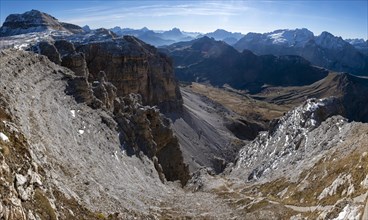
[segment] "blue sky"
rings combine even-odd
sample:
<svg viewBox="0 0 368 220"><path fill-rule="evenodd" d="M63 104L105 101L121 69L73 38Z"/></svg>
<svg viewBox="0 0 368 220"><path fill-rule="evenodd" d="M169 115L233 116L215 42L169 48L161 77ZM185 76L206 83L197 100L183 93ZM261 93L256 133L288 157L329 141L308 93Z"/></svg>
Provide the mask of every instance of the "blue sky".
<svg viewBox="0 0 368 220"><path fill-rule="evenodd" d="M327 31L335 35L345 38L362 38L367 39L368 33L368 0L335 0L325 1L321 0L297 1L243 1L239 0L209 1L133 1L116 0L112 1L67 1L45 0L33 1L11 0L13 1L0 0L0 24L4 22L6 16L12 13L22 13L32 9L36 9L50 14L62 21L83 25L87 24L92 28L104 27L109 28L116 26L135 28L147 27L156 30L166 30L176 27L186 31L210 32L220 28L230 31L246 33L251 32L268 32L279 29L307 28L318 35L323 31Z"/></svg>

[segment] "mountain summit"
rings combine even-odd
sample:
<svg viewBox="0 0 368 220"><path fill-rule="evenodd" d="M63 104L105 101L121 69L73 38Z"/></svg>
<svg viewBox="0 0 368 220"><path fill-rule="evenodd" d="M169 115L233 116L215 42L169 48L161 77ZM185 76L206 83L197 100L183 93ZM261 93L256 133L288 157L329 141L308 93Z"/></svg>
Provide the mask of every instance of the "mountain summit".
<svg viewBox="0 0 368 220"><path fill-rule="evenodd" d="M69 33L79 33L84 32L82 28L76 25L67 23L60 22L54 17L46 13L41 12L37 10L33 10L20 14L12 14L8 16L0 29L0 37L29 33L34 32L40 32L49 30L50 31L63 31Z"/></svg>
<svg viewBox="0 0 368 220"><path fill-rule="evenodd" d="M304 28L302 29L289 30L287 29L277 30L273 32L263 34L249 33L237 42L234 46L237 50L241 51L245 49L250 50L256 54L261 55L273 54L274 55L298 55L303 57L312 63L312 64L336 71L344 71L353 73L359 75L368 75L368 57L361 53L353 46L340 37L337 37L328 32L322 32L319 36L315 36L312 32Z"/></svg>

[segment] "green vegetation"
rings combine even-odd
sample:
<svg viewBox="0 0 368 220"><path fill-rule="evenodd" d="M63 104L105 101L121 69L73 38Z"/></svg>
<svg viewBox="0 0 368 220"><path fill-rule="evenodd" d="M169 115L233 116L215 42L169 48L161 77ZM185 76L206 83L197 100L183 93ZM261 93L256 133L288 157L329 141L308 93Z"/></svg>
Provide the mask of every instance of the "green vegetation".
<svg viewBox="0 0 368 220"><path fill-rule="evenodd" d="M34 195L34 203L36 206L36 211L39 215L42 220L56 220L57 218L54 210L51 206L48 199L47 198L40 189L36 189Z"/></svg>

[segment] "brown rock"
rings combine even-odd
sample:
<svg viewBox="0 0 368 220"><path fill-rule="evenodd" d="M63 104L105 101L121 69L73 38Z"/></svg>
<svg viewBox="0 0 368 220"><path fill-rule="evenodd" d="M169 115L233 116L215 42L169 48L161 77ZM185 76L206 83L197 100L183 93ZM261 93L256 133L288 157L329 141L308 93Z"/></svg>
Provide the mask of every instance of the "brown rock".
<svg viewBox="0 0 368 220"><path fill-rule="evenodd" d="M87 65L83 54L74 52L75 53L69 54L63 57L61 65L68 68L74 72L77 76L83 76L87 78L89 74L88 71Z"/></svg>
<svg viewBox="0 0 368 220"><path fill-rule="evenodd" d="M154 161L155 167L159 174L162 181L164 175L168 181L180 180L184 186L190 177L188 166L184 164L181 150L177 139L174 135L170 127L170 121L162 115L160 114L159 110L154 107L144 106L140 105L140 96L132 94L124 97L124 106L117 104L122 102L116 101L114 112L116 120L121 131L120 136L121 146L126 150L128 155L136 154L138 157L142 153L146 155Z"/></svg>
<svg viewBox="0 0 368 220"><path fill-rule="evenodd" d="M117 95L122 97L132 93L140 94L144 105L158 105L161 110L166 111L181 109L182 100L177 83L174 77L172 63L166 55L158 53L155 48L133 37L126 36L122 39L115 39L114 41L93 43L80 46L77 51L84 52L90 75L88 80L93 81L98 80L98 73L103 70L106 74L106 80L112 83L117 89Z"/></svg>
<svg viewBox="0 0 368 220"><path fill-rule="evenodd" d="M72 54L76 52L74 45L74 44L68 41L64 40L56 40L54 44L61 56L62 57L66 55Z"/></svg>
<svg viewBox="0 0 368 220"><path fill-rule="evenodd" d="M54 45L48 42L44 41L45 42L41 42L38 44L39 52L39 53L46 56L53 62L59 65L61 64L61 60L60 55L58 52L58 51Z"/></svg>
<svg viewBox="0 0 368 220"><path fill-rule="evenodd" d="M114 101L116 97L116 89L114 85L112 83L108 82L105 81L105 73L101 71L99 81L96 81L96 85L91 89L93 89L93 93L96 98L99 99L108 110L113 111L114 107Z"/></svg>

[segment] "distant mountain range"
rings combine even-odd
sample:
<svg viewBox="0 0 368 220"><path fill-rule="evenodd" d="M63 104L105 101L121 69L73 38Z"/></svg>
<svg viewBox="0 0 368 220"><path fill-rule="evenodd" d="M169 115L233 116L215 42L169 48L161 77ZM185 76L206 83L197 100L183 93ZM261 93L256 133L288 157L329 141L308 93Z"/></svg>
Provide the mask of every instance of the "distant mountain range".
<svg viewBox="0 0 368 220"><path fill-rule="evenodd" d="M234 46L237 50L241 51L245 49L250 50L259 55L271 54L276 55L297 55L303 57L315 65L337 71L343 71L353 73L359 75L368 75L368 56L364 55L364 51L368 51L368 42L363 40L358 39L345 41L341 37L337 37L327 32L323 32L319 36L315 36L312 32L304 28L303 29L287 30L285 29L263 34L255 33L249 33L237 42Z"/></svg>
<svg viewBox="0 0 368 220"><path fill-rule="evenodd" d="M280 86L298 86L310 84L321 79L327 75L328 71L311 65L310 62L299 56L291 55L280 56L266 55L258 56L247 50L240 52L222 41L217 41L212 38L204 37L188 42L177 43L160 50L173 58L176 71L176 75L178 79L184 81L207 82L217 86L221 86L227 84L234 88L244 90L248 90L252 93L258 92L267 85Z"/></svg>
<svg viewBox="0 0 368 220"><path fill-rule="evenodd" d="M162 46L184 41L190 41L194 39L199 38L206 36L213 38L216 40L221 40L231 45L235 44L238 40L244 36L243 34L239 33L234 33L221 29L217 29L216 31L204 34L197 32L184 32L177 28L174 28L168 31L156 31L150 30L145 27L141 29L122 28L118 27L110 28L111 31L120 36L128 35L132 35L146 42L155 46Z"/></svg>
<svg viewBox="0 0 368 220"><path fill-rule="evenodd" d="M87 35L96 35L96 40L101 39L105 39L104 35L95 33L106 32L107 38L131 35L136 37L145 42L158 47L166 46L180 42L188 42L206 36L215 40L219 40L231 45L241 53L244 49L249 50L258 55L266 55L270 54L278 56L282 55L297 55L303 57L314 65L337 71L349 72L358 75L368 75L368 41L361 39L350 39L344 40L327 32L324 32L317 36L306 28L292 30L284 29L262 34L258 33L249 33L245 35L238 33L234 33L221 29L205 34L194 32L186 32L176 28L166 31L157 31L151 30L145 27L141 29L136 29L115 27L108 30L104 29L91 30L88 26L80 27L76 25L60 22L55 18L50 15L36 10L32 10L23 14L13 14L7 17L0 30L0 37L4 37L30 33L40 33L51 32L55 35L70 35L77 36L79 40ZM37 40L41 36L36 36L33 40ZM4 41L4 45L8 44Z"/></svg>

